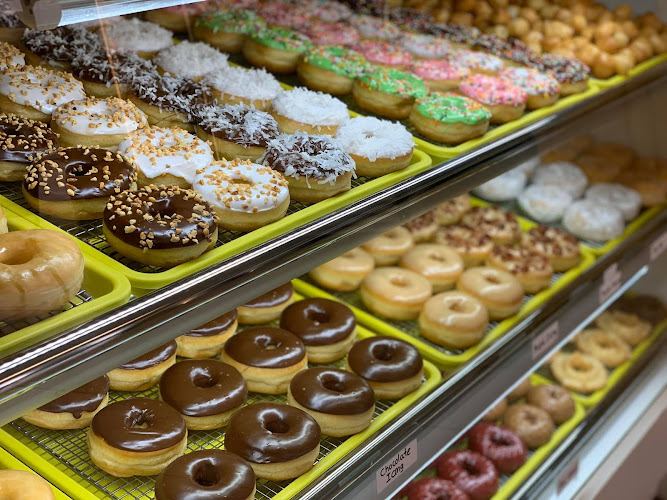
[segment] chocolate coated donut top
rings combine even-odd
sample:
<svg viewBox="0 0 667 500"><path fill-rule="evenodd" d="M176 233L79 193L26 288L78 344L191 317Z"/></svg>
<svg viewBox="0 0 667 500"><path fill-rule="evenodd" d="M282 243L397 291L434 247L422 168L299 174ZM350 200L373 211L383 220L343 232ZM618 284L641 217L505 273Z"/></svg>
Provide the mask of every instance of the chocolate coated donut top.
<svg viewBox="0 0 667 500"><path fill-rule="evenodd" d="M245 407L234 413L228 425L225 437L225 449L253 463L277 463L284 462L298 458L308 453L319 445L321 434L321 430L315 419L302 410L284 404L266 403L257 403Z"/></svg>
<svg viewBox="0 0 667 500"><path fill-rule="evenodd" d="M252 308L260 308L273 307L288 301L292 296L294 292L291 282L289 282L254 299L243 305L243 307Z"/></svg>
<svg viewBox="0 0 667 500"><path fill-rule="evenodd" d="M220 414L238 407L244 403L248 393L245 381L239 372L233 367L223 362L212 359L186 360L177 363L165 371L160 380L160 391L161 399L184 415L199 417Z"/></svg>
<svg viewBox="0 0 667 500"><path fill-rule="evenodd" d="M375 405L375 394L373 390L364 379L353 373L338 369L326 367L315 367L297 373L290 382L290 392L296 401L304 407L316 411L336 415L356 415L366 412Z"/></svg>
<svg viewBox="0 0 667 500"><path fill-rule="evenodd" d="M238 311L235 309L185 334L186 336L197 337L207 337L221 334L227 331L238 319Z"/></svg>
<svg viewBox="0 0 667 500"><path fill-rule="evenodd" d="M300 339L290 332L280 328L266 327L257 327L247 329L233 336L225 343L224 348L225 353L235 360L246 365L262 368L282 368L298 364L306 355L306 350Z"/></svg>
<svg viewBox="0 0 667 500"><path fill-rule="evenodd" d="M75 419L81 418L83 412L91 412L97 409L105 397L108 393L110 384L109 379L105 374L101 377L97 378L73 391L62 396L39 408L39 410L51 413L71 413Z"/></svg>
<svg viewBox="0 0 667 500"><path fill-rule="evenodd" d="M58 135L49 128L48 124L19 117L15 115L4 115L0 116L0 161L5 161L28 164L35 160L38 155L58 147Z"/></svg>
<svg viewBox="0 0 667 500"><path fill-rule="evenodd" d="M161 401L143 398L137 398L116 402L106 407L96 414L92 421L91 430L100 438L114 448L135 452L147 452L164 450L177 444L187 435L186 425L181 415L173 408L166 403Z"/></svg>
<svg viewBox="0 0 667 500"><path fill-rule="evenodd" d="M155 500L204 500L208 499L245 500L251 495L255 487L255 476L251 466L243 459L228 451L211 449L196 451L180 457L171 463L158 477L155 484Z"/></svg>
<svg viewBox="0 0 667 500"><path fill-rule="evenodd" d="M95 34L80 26L64 26L49 30L36 30L28 29L23 35L20 42L30 51L44 59L51 61L70 63L78 54L87 52L99 48L100 44L100 40Z"/></svg>
<svg viewBox="0 0 667 500"><path fill-rule="evenodd" d="M121 366L120 369L127 370L140 370L153 367L165 362L176 353L177 345L175 341L172 341L151 351L128 363Z"/></svg>
<svg viewBox="0 0 667 500"><path fill-rule="evenodd" d="M283 311L280 322L282 328L295 334L306 345L328 345L341 341L350 336L356 327L356 318L348 307L338 302L326 299L316 298L312 298L299 301L289 306Z"/></svg>
<svg viewBox="0 0 667 500"><path fill-rule="evenodd" d="M65 201L81 199L107 198L126 189L130 189L136 180L136 172L133 163L122 155L103 149L79 147L75 148L62 148L39 157L37 161L28 166L23 186L32 197L47 201Z"/></svg>
<svg viewBox="0 0 667 500"><path fill-rule="evenodd" d="M423 360L417 349L406 342L389 337L378 336L365 339L358 342L353 346L348 355L348 364L351 370L365 379L378 382L394 382L407 379L419 373L423 366Z"/></svg>

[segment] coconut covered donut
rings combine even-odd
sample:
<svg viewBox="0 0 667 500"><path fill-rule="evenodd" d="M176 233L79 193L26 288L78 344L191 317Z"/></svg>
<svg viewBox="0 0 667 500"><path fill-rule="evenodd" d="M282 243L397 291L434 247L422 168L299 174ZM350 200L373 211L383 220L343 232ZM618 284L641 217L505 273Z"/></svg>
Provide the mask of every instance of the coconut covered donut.
<svg viewBox="0 0 667 500"><path fill-rule="evenodd" d="M154 23L134 18L127 19L123 18L107 26L100 35L111 51L116 52L135 52L140 56L146 58L151 58L159 52L173 45L173 36L172 32Z"/></svg>
<svg viewBox="0 0 667 500"><path fill-rule="evenodd" d="M69 70L72 61L77 55L95 50L100 46L99 38L83 27L77 26L63 26L50 30L35 30L27 29L21 39L21 46L25 52L28 64L35 66L46 66L52 69L61 70Z"/></svg>
<svg viewBox="0 0 667 500"><path fill-rule="evenodd" d="M588 183L587 177L579 167L569 162L555 162L542 165L537 168L533 177L533 183L537 185L552 185L560 187L568 191L575 200L583 195Z"/></svg>
<svg viewBox="0 0 667 500"><path fill-rule="evenodd" d="M526 174L522 170L512 169L480 185L472 190L472 193L484 199L495 202L512 200L518 197L525 187L527 180Z"/></svg>
<svg viewBox="0 0 667 500"><path fill-rule="evenodd" d="M615 207L607 204L599 204L589 200L579 200L570 205L565 211L562 222L565 229L581 239L603 242L616 238L622 235L625 228L624 218L622 212Z"/></svg>
<svg viewBox="0 0 667 500"><path fill-rule="evenodd" d="M340 126L349 119L349 112L346 105L338 99L327 94L310 90L300 87L281 93L272 101L269 112L276 120L281 133L292 134L298 131L313 134L322 134L333 135Z"/></svg>
<svg viewBox="0 0 667 500"><path fill-rule="evenodd" d="M268 110L272 101L282 93L283 89L274 76L263 69L248 69L236 66L226 66L206 73L202 82L210 87L212 93L220 103L229 104L244 104L262 111Z"/></svg>
<svg viewBox="0 0 667 500"><path fill-rule="evenodd" d="M518 195L517 201L522 210L531 218L539 222L546 223L559 221L564 214L566 209L573 203L573 198L569 191L559 186L548 184L544 185L535 184L530 186Z"/></svg>
<svg viewBox="0 0 667 500"><path fill-rule="evenodd" d="M626 221L630 221L636 218L642 206L642 199L639 193L633 189L627 187L620 184L608 183L598 183L588 188L585 195L586 199L599 204L607 204L615 207L621 211Z"/></svg>
<svg viewBox="0 0 667 500"><path fill-rule="evenodd" d="M162 71L170 74L198 80L211 72L221 68L227 67L227 60L228 56L224 54L207 44L202 42L190 42L186 40L160 51L153 59L153 63Z"/></svg>

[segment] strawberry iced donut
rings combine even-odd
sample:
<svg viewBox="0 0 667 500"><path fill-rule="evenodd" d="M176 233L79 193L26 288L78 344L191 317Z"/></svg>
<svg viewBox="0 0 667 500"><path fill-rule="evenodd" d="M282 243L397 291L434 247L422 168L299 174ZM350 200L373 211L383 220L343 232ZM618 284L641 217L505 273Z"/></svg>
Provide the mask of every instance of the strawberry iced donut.
<svg viewBox="0 0 667 500"><path fill-rule="evenodd" d="M227 67L227 60L228 56L224 54L207 44L202 42L189 42L187 40L159 52L152 60L157 67L159 71L198 80L210 72L222 68Z"/></svg>
<svg viewBox="0 0 667 500"><path fill-rule="evenodd" d="M310 90L302 87L297 87L279 94L272 102L269 112L275 119L281 132L287 134L292 134L299 131L311 134L320 134L333 135L341 125L349 119L349 112L347 107L343 102L336 98L324 93Z"/></svg>
<svg viewBox="0 0 667 500"><path fill-rule="evenodd" d="M408 68L412 61L412 57L409 52L403 50L391 42L364 40L355 47L369 62L384 68L392 68L400 70L404 70Z"/></svg>
<svg viewBox="0 0 667 500"><path fill-rule="evenodd" d="M476 73L494 76L499 74L503 70L504 66L503 60L488 53L465 50L459 50L450 55L450 60L469 68L472 73Z"/></svg>
<svg viewBox="0 0 667 500"><path fill-rule="evenodd" d="M396 267L382 267L374 270L362 281L360 292L362 302L369 310L379 315L390 319L403 320L416 319L424 305L432 294L432 287L428 280L416 272Z"/></svg>
<svg viewBox="0 0 667 500"><path fill-rule="evenodd" d="M413 62L410 71L417 76L423 79L427 86L434 91L452 91L458 88L462 80L468 77L470 73L468 68L458 63L439 59L418 59Z"/></svg>
<svg viewBox="0 0 667 500"><path fill-rule="evenodd" d="M272 100L276 98L283 92L283 88L274 76L263 69L249 69L238 66L225 66L213 71L208 72L202 82L210 87L212 95L217 98L219 103L230 104L244 104L262 111L268 110Z"/></svg>
<svg viewBox="0 0 667 500"><path fill-rule="evenodd" d="M517 86L505 80L481 74L474 74L463 80L459 88L461 93L485 105L487 109L491 112L491 122L501 124L514 120L522 116L524 112L526 104L527 96L524 90Z"/></svg>
<svg viewBox="0 0 667 500"><path fill-rule="evenodd" d="M368 69L361 74L354 83L352 93L355 102L362 108L384 117L398 119L403 119L409 116L416 99L423 97L427 94L427 89L422 79L413 75L394 69L385 69L378 67Z"/></svg>
<svg viewBox="0 0 667 500"><path fill-rule="evenodd" d="M304 53L297 66L297 71L299 78L308 88L325 92L335 95L350 94L352 90L354 81L368 66L368 62L362 55L355 51L341 46L320 46L308 50Z"/></svg>
<svg viewBox="0 0 667 500"><path fill-rule="evenodd" d="M380 18L367 15L361 15L359 14L352 17L349 21L351 25L355 27L363 38L369 39L390 40L394 40L400 37L402 32L395 24L389 21L386 21Z"/></svg>
<svg viewBox="0 0 667 500"><path fill-rule="evenodd" d="M449 451L437 459L437 470L438 476L451 481L472 500L489 500L497 491L499 482L498 473L491 461L479 453L471 450Z"/></svg>
<svg viewBox="0 0 667 500"><path fill-rule="evenodd" d="M338 22L314 21L307 26L305 31L315 45L327 45L350 46L356 44L360 38L358 31L353 27L345 23Z"/></svg>
<svg viewBox="0 0 667 500"><path fill-rule="evenodd" d="M234 9L232 10L215 10L203 13L195 22L193 33L195 39L206 42L224 52L231 53L239 53L247 37L256 33L266 28L266 21L261 17L252 11L243 9Z"/></svg>
<svg viewBox="0 0 667 500"><path fill-rule="evenodd" d="M102 35L105 43L111 52L136 52L139 56L150 59L160 51L166 49L174 44L171 31L163 28L157 24L134 18L127 19L123 18L105 28Z"/></svg>
<svg viewBox="0 0 667 500"><path fill-rule="evenodd" d="M416 57L424 59L439 59L447 57L453 50L452 46L445 40L431 35L415 33L405 33L399 40L401 47Z"/></svg>
<svg viewBox="0 0 667 500"><path fill-rule="evenodd" d="M548 106L556 102L560 94L560 86L557 80L551 76L533 69L521 67L509 67L501 71L500 78L507 80L524 90L527 95L526 107L530 110Z"/></svg>
<svg viewBox="0 0 667 500"><path fill-rule="evenodd" d="M448 480L435 477L424 477L410 484L409 493L407 494L408 500L437 500L441 499L452 500L469 500L469 497L452 482Z"/></svg>

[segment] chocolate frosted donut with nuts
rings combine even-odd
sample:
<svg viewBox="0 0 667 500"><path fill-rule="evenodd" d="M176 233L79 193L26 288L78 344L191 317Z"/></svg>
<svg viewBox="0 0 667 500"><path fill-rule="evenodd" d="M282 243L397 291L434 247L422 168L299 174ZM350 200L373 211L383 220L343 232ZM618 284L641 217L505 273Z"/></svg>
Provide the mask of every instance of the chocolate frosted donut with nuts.
<svg viewBox="0 0 667 500"><path fill-rule="evenodd" d="M62 26L51 30L26 30L21 39L21 44L25 50L27 63L36 66L49 66L55 69L70 70L72 60L79 55L100 48L100 40L95 34L80 26Z"/></svg>
<svg viewBox="0 0 667 500"><path fill-rule="evenodd" d="M130 84L135 77L155 71L154 67L151 62L138 56L134 53L120 53L108 54L104 52L86 52L76 55L71 64L71 70L73 75L82 82L87 94L98 97L126 97L130 90Z"/></svg>
<svg viewBox="0 0 667 500"><path fill-rule="evenodd" d="M0 117L0 181L19 181L24 179L27 165L32 163L39 155L58 148L58 136L45 123L24 118L14 115L2 115Z"/></svg>
<svg viewBox="0 0 667 500"><path fill-rule="evenodd" d="M101 217L110 196L127 189L133 189L136 185L136 174L134 166L127 158L107 150L96 148L59 148L58 150L39 157L37 161L28 167L23 185L23 193L26 200L33 208L48 215L73 220L89 220Z"/></svg>

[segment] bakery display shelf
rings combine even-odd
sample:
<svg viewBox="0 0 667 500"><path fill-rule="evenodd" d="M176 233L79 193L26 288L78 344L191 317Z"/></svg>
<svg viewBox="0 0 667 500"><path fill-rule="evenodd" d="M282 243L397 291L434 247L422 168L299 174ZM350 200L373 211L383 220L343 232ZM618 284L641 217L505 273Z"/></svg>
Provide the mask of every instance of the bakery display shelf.
<svg viewBox="0 0 667 500"><path fill-rule="evenodd" d="M0 448L0 470L20 470L33 473L35 472L4 449ZM50 485L54 494L55 500L69 500L69 497L52 485Z"/></svg>
<svg viewBox="0 0 667 500"><path fill-rule="evenodd" d="M87 429L58 431L39 428L19 418L0 431L0 444L28 463L37 471L77 500L93 500L99 498L124 499L153 499L154 478L142 476L126 478L117 478L102 471L94 465L89 456L86 441ZM377 400L372 424L365 430L352 436L338 438L323 436L320 445L320 453L313 469L294 480L277 482L261 479L257 481L256 500L284 499L293 497L313 480L325 473L332 464L352 451L422 396L432 390L440 382L440 373L432 364L424 362L424 381L420 388L398 401ZM224 447L224 428L206 431L189 431L187 449L191 451ZM157 399L159 392L157 386L147 390L138 392L110 392L109 403L136 397ZM246 404L262 402L287 403L286 395L270 395L250 393ZM362 327L358 328L358 338L363 339L375 335ZM343 367L345 363L343 359L336 362L316 365Z"/></svg>
<svg viewBox="0 0 667 500"><path fill-rule="evenodd" d="M667 62L667 54L660 54L649 59L633 67L628 73L628 75L616 75L608 79L603 79L591 78L591 85L600 89L604 89L622 84L628 79L636 76L650 69L661 65Z"/></svg>

